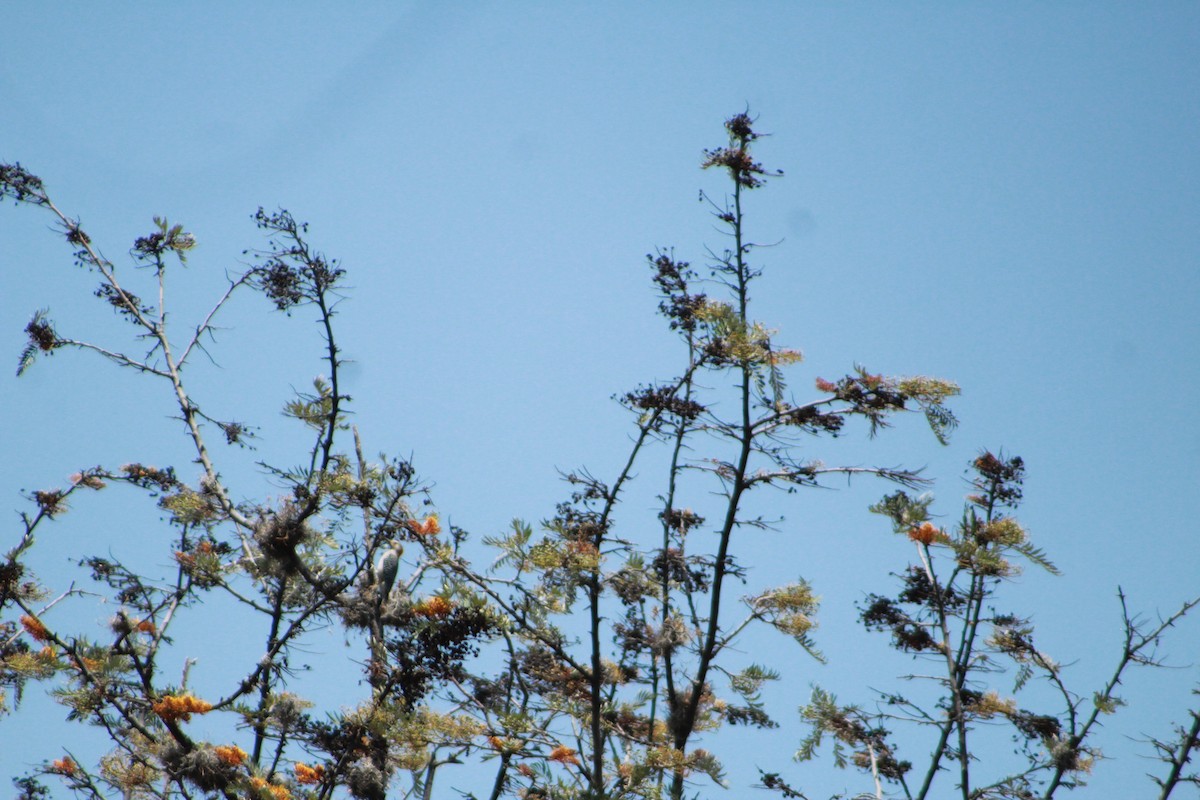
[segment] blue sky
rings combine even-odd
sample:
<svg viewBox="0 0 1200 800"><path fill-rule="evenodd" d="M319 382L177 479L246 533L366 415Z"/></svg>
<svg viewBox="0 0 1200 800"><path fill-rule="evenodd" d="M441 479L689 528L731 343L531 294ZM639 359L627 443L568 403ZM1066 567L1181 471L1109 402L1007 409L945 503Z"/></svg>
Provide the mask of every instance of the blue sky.
<svg viewBox="0 0 1200 800"><path fill-rule="evenodd" d="M56 199L116 261L158 214L184 223L200 242L173 300L180 320L198 314L259 238L249 218L256 206L283 206L312 223L312 240L349 269L351 290L340 319L357 422L371 450L414 456L444 516L480 536L500 531L510 518L544 519L565 494L555 468L612 474L623 456L629 424L610 396L675 372L681 353L658 319L642 256L663 246L698 264L719 241L696 191L722 192L719 177L699 171L700 149L722 143L721 120L747 107L760 117L759 157L787 174L751 198L749 224L765 270L754 313L808 357L791 376L797 394L860 363L885 374L930 374L958 381L960 429L943 449L912 419L870 443L861 430L812 452L831 462L926 465L947 517L958 514L964 465L983 447L1021 455L1029 467L1022 519L1066 574L1023 577L1013 603L1037 614L1044 643L1088 690L1105 678L1119 642L1118 583L1149 619L1197 593L1194 506L1200 484L1200 429L1192 407L1200 386L1200 236L1200 7L1190 3L934 4L357 3L348 11L301 2L132 6L8 4L0 53L0 156L42 176ZM137 461L188 464L165 398L83 356L59 353L20 379L1 375L0 486L15 509L20 490L53 485L82 466ZM804 573L827 601L818 640L831 665L803 665L778 697L787 710L817 681L848 701L884 679L857 663L886 646L851 632L855 600L885 588L907 552L866 509L887 487L859 483L842 491L769 499L763 509L787 517L779 532L751 546L797 557L765 568L785 580ZM271 316L249 295L233 307L200 398L264 428L259 453L225 452L223 469L252 481L254 460L298 461L277 411L293 387L304 388L319 369L316 330L307 319ZM15 365L29 314L48 305L63 332L90 331L113 342L122 332L34 209L0 211L0 355ZM1090 798L1144 792L1147 763L1123 735L1163 734L1199 676L1200 624L1191 619L1169 641L1172 669L1128 681L1133 708L1113 721ZM155 528L133 526L120 508L69 517L45 569L66 574L63 555L138 546ZM0 775L45 754L31 749L0 748ZM730 762L764 744L732 737L723 746ZM629 502L630 525L650 505L654 484ZM785 757L799 740L792 725L772 739ZM0 721L0 741L15 743L21 716ZM827 769L788 765L801 783ZM859 788L848 773L830 785Z"/></svg>

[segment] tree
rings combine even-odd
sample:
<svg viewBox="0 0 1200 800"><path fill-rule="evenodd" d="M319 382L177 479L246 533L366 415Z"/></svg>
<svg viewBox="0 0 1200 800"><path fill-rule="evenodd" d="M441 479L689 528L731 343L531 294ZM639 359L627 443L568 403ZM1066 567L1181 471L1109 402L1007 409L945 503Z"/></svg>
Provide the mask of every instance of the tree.
<svg viewBox="0 0 1200 800"><path fill-rule="evenodd" d="M873 437L906 412L919 411L943 444L956 424L946 404L959 391L952 382L928 377L889 377L858 367L837 380L816 379L814 398L796 401L784 378L801 357L752 316L752 289L761 276L743 212L749 195L777 175L754 159L755 121L744 112L726 120L728 142L704 153L704 167L724 172L730 185L723 197L701 194L729 242L700 271L665 249L646 256L662 314L680 345L676 378L642 385L618 398L634 418L632 442L616 475L600 477L581 467L564 475L569 495L539 527L520 520L481 544L425 509L432 496L409 459L368 457L349 416L335 322L345 271L310 245L308 227L283 210L254 215L268 241L196 325L180 330L165 312L166 280L196 244L191 233L162 219L130 251L138 272L122 277L79 222L57 208L40 179L17 164L0 166L0 196L49 212L80 266L98 277L97 295L133 327L132 344L120 348L62 334L46 310L33 314L17 374L62 348L86 351L157 384L171 397L200 474L138 463L82 468L62 487L32 492L14 544L0 564L0 681L7 710L16 714L29 683L48 685L74 722L95 728L108 751L91 761L67 750L16 781L23 798L44 796L48 777L87 797L434 797L451 792L443 776L463 763L491 798L683 798L725 781L722 763L706 746L721 726L776 727L778 710L766 706L761 689L783 675L777 664L750 659L735 646L754 628L775 629L816 660L817 594L803 577L782 586L758 586L738 532L775 524L755 509L754 497L770 487L796 494L837 476L878 479L899 486L872 508L915 544L916 562L902 571L896 595L871 595L861 611L863 625L890 634L892 647L938 666L917 694L883 693L869 711L816 688L801 713L812 729L797 755L810 759L832 738L835 763L863 770L876 796L1051 797L1080 783L1098 752L1089 744L1100 719L1123 703L1115 691L1128 665L1154 663L1162 637L1199 599L1154 625L1125 612L1125 645L1109 684L1087 698L1068 688L1061 667L1035 644L1032 622L994 607L1021 562L1055 571L1011 513L1021 498L1022 459L984 452L973 461L973 490L957 527L935 526L923 475L900 467L833 466L803 455L802 446L860 422ZM192 362L208 352L216 320L235 293L258 291L280 312L313 315L322 333L324 374L285 405L285 415L302 425L296 466L262 465L282 498L233 485L211 440L232 448L254 446L254 429L206 410L191 391ZM46 586L26 563L52 521L111 484L158 506L170 531L171 575L160 578L109 556L80 560L92 588ZM221 664L228 674L191 674L187 617L216 611L266 633ZM1162 797L1183 781L1198 738L1193 724L1156 748L1167 764ZM635 474L660 470L659 508L650 522L621 505ZM356 657L306 664L306 647L328 627L341 631ZM1009 696L1041 677L1057 692L1057 706L1030 711ZM1014 763L991 759L993 722L1015 731L1020 751ZM116 608L106 628L75 633L99 596ZM779 772L762 772L761 786L792 798L807 796ZM921 769L900 758L900 736L907 752L929 753ZM732 583L753 587L735 608ZM133 292L148 282L154 301Z"/></svg>

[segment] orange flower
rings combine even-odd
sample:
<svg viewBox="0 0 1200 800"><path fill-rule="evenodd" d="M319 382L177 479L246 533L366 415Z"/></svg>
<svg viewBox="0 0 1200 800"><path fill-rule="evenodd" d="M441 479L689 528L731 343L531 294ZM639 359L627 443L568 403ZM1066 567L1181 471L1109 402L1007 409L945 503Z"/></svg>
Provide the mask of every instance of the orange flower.
<svg viewBox="0 0 1200 800"><path fill-rule="evenodd" d="M72 660L77 669L86 670L89 672L94 672L98 670L103 666L103 662L97 659L85 656L81 656Z"/></svg>
<svg viewBox="0 0 1200 800"><path fill-rule="evenodd" d="M54 760L51 765L50 770L55 773L70 777L75 775L78 769L77 764L69 757L65 757Z"/></svg>
<svg viewBox="0 0 1200 800"><path fill-rule="evenodd" d="M156 625L153 620L147 619L139 622L135 628L140 632L147 633L153 635L157 633Z"/></svg>
<svg viewBox="0 0 1200 800"><path fill-rule="evenodd" d="M523 776L527 778L533 778L536 774L532 768L525 764L521 762L517 767L519 773Z"/></svg>
<svg viewBox="0 0 1200 800"><path fill-rule="evenodd" d="M816 387L819 392L832 393L837 390L837 385L823 378L816 378Z"/></svg>
<svg viewBox="0 0 1200 800"><path fill-rule="evenodd" d="M437 515L433 514L426 517L422 523L419 523L415 520L409 520L407 524L412 531L422 536L434 536L441 532L441 527Z"/></svg>
<svg viewBox="0 0 1200 800"><path fill-rule="evenodd" d="M514 754L520 751L523 743L519 740L496 735L487 736L487 743L494 749L502 753Z"/></svg>
<svg viewBox="0 0 1200 800"><path fill-rule="evenodd" d="M189 721L192 713L203 714L212 710L212 704L190 695L165 695L153 704L152 709L159 717L166 721L172 721L176 720Z"/></svg>
<svg viewBox="0 0 1200 800"><path fill-rule="evenodd" d="M433 596L428 598L413 608L414 613L427 619L441 619L447 616L453 608L452 603L444 598L437 596Z"/></svg>
<svg viewBox="0 0 1200 800"><path fill-rule="evenodd" d="M239 747L232 745L221 745L213 748L214 752L221 761L226 764L234 767L239 766L244 762L247 757L247 753Z"/></svg>
<svg viewBox="0 0 1200 800"><path fill-rule="evenodd" d="M297 782L303 785L310 785L320 783L325 778L325 766L319 765L312 767L302 763L296 763L294 766Z"/></svg>
<svg viewBox="0 0 1200 800"><path fill-rule="evenodd" d="M564 745L560 745L552 749L548 757L549 761L555 761L565 765L572 765L579 766L580 762L577 755L577 751Z"/></svg>
<svg viewBox="0 0 1200 800"><path fill-rule="evenodd" d="M265 791L271 795L275 800L290 800L291 795L289 790L285 786L272 784L260 777L255 777L250 780L251 787L257 791Z"/></svg>
<svg viewBox="0 0 1200 800"><path fill-rule="evenodd" d="M930 522L926 521L919 526L913 528L909 531L908 536L911 540L927 546L936 541L940 535L940 530Z"/></svg>
<svg viewBox="0 0 1200 800"><path fill-rule="evenodd" d="M202 540L195 547L196 552L202 554L211 554L215 552L215 548L213 544L206 540Z"/></svg>
<svg viewBox="0 0 1200 800"><path fill-rule="evenodd" d="M44 643L50 639L50 635L44 624L38 618L28 615L24 615L20 617L20 622L27 633L36 640Z"/></svg>

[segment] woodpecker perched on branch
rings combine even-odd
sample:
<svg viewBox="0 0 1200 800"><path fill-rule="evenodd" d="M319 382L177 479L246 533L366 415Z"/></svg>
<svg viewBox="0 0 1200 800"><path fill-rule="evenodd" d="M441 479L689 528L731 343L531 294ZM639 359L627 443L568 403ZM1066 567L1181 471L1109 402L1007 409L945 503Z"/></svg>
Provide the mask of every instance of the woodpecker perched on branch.
<svg viewBox="0 0 1200 800"><path fill-rule="evenodd" d="M400 557L403 552L402 543L395 539L389 539L387 547L379 554L375 567L375 575L379 591L378 601L381 605L389 598L397 577Z"/></svg>

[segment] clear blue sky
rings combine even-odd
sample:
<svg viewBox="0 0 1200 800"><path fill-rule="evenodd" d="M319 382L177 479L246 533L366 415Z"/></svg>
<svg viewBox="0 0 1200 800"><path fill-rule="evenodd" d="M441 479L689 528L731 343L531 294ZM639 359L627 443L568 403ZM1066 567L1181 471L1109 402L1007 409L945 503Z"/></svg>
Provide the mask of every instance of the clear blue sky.
<svg viewBox="0 0 1200 800"><path fill-rule="evenodd" d="M750 223L766 271L755 314L808 356L790 380L798 393L859 363L884 374L928 373L958 381L960 429L943 449L912 420L870 444L859 431L812 454L832 462L928 465L946 516L958 514L964 465L984 446L1024 456L1029 470L1023 520L1066 575L1026 575L1013 598L1020 611L1040 608L1041 640L1086 691L1104 679L1119 642L1118 583L1149 618L1200 591L1194 508L1200 487L1200 313L1200 6L1194 3L1082 4L357 3L340 12L320 3L138 5L9 3L0 14L0 160L22 162L117 262L156 213L185 223L200 242L174 301L180 320L200 312L258 236L249 218L257 205L284 206L312 224L312 239L351 271L340 322L357 422L371 450L414 456L444 516L482 537L516 516L541 520L565 494L555 469L586 465L601 477L615 471L630 429L609 396L676 371L679 352L657 318L642 256L663 245L698 263L719 240L695 195L724 187L698 169L701 149L722 142L721 120L749 106L769 133L757 154L788 174L751 198ZM776 564L780 580L804 573L827 601L818 640L831 665L800 664L779 699L787 726L769 742L731 736L721 748L730 764L774 748L772 764L804 784L829 768L786 764L800 736L789 712L816 681L851 701L887 679L862 662L886 649L882 638L852 634L855 600L882 590L908 553L866 509L887 487L861 484L841 492L773 499L762 508L788 519L762 547L796 554L796 563ZM140 461L188 466L165 400L85 357L60 353L20 380L0 373L0 490L15 509L19 490L54 485L82 466ZM233 310L201 399L264 429L259 453L227 453L223 471L251 475L253 460L299 461L277 409L319 371L316 330L305 318L268 317L249 296ZM89 298L91 285L33 209L0 209L0 357L15 368L29 314L48 305L64 334L92 330L114 342L122 328ZM1168 643L1176 670L1134 677L1127 693L1141 704L1111 723L1104 748L1121 760L1099 764L1090 797L1134 796L1148 791L1146 752L1123 737L1164 733L1199 676L1200 622L1191 619ZM114 508L101 527L66 519L45 568L66 574L64 556L142 546L155 527L134 527ZM52 752L53 740L24 747L26 720L0 719L0 777ZM849 772L829 786L865 789Z"/></svg>

